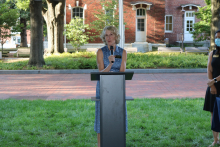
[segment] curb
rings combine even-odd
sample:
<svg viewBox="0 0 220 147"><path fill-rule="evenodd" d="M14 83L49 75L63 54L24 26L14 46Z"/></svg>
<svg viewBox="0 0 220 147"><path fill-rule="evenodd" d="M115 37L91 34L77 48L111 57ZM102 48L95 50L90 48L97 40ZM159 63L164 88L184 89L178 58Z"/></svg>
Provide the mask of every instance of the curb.
<svg viewBox="0 0 220 147"><path fill-rule="evenodd" d="M134 73L139 73L137 74L146 73L207 73L207 68L201 68L197 69L126 69L126 71L134 71Z"/></svg>
<svg viewBox="0 0 220 147"><path fill-rule="evenodd" d="M98 69L78 69L76 70L0 70L0 74L90 74L92 72L98 72ZM126 71L131 72L133 71L134 73L139 74L144 74L161 73L207 73L207 69L205 68L200 68L196 69L126 69Z"/></svg>

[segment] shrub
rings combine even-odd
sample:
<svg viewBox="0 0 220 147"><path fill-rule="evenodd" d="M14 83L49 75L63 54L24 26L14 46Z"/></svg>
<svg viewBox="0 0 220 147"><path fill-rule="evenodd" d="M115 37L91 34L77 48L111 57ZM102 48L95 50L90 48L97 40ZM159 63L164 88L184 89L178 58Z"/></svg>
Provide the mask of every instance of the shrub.
<svg viewBox="0 0 220 147"><path fill-rule="evenodd" d="M89 25L87 24L83 24L83 19L79 18L74 18L76 19L72 19L69 24L66 24L65 27L66 31L64 33L69 41L70 41L71 45L73 46L75 50L78 50L80 47L81 46L88 43L89 39L88 34L89 36L89 32L86 32L86 30L89 30Z"/></svg>
<svg viewBox="0 0 220 147"><path fill-rule="evenodd" d="M126 64L127 69L135 69L158 68L206 68L207 64L208 56L203 54L190 54L184 55L186 54L172 53L159 53L161 54L153 53L128 53L127 58L127 66ZM64 53L56 55L52 55L47 57L45 57L45 61L46 65L44 65L42 69L97 69L96 58L96 54L93 52L78 52L74 53ZM27 65L28 61L18 61L16 62L8 63L0 62L0 70L12 70L33 69L38 69L35 67L28 67Z"/></svg>

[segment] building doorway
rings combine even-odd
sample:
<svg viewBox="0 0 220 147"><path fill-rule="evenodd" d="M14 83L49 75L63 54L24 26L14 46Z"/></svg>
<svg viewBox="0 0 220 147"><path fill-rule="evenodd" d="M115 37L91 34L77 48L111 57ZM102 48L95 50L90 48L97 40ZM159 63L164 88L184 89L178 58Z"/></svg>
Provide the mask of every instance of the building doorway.
<svg viewBox="0 0 220 147"><path fill-rule="evenodd" d="M190 34L190 31L193 31L193 26L195 22L194 12L192 11L186 11L185 14L184 29L184 41L193 41L193 37L192 36L194 35Z"/></svg>
<svg viewBox="0 0 220 147"><path fill-rule="evenodd" d="M136 42L146 42L146 9L139 8L141 9L137 9L136 14Z"/></svg>

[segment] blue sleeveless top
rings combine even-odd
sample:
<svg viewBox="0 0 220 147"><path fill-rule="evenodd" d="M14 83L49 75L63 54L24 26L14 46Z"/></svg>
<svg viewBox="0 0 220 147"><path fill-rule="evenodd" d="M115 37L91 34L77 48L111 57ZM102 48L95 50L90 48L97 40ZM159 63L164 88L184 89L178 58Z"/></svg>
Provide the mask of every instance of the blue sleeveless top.
<svg viewBox="0 0 220 147"><path fill-rule="evenodd" d="M110 70L112 72L119 72L120 70L122 59L123 50L125 50L121 48L116 45L116 48L114 53L112 54L115 55L120 55L121 57L122 58L115 58L115 61ZM107 45L102 48L101 49L103 53L103 57L104 67L105 69L109 64L109 60L108 58L111 54L110 50L109 50ZM100 86L99 88L100 84L98 80L96 88L96 97L99 97L100 95Z"/></svg>
<svg viewBox="0 0 220 147"><path fill-rule="evenodd" d="M109 51L108 46L105 46L102 48L101 49L103 53L104 68L106 68L109 64L109 60L108 58L111 54L110 49ZM115 62L112 66L110 71L115 72L119 72L121 64L122 58L117 58L115 58ZM116 45L115 53L114 51L113 55L120 55L122 57L123 51L123 49L117 46Z"/></svg>

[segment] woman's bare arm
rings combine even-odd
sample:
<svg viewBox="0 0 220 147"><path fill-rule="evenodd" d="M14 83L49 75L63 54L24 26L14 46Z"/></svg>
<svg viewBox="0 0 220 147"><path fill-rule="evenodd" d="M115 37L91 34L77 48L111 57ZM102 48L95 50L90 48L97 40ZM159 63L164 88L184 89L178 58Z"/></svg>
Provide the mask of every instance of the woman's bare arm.
<svg viewBox="0 0 220 147"><path fill-rule="evenodd" d="M127 54L126 50L123 50L122 59L120 70L120 72L125 72L126 68Z"/></svg>
<svg viewBox="0 0 220 147"><path fill-rule="evenodd" d="M214 51L210 52L208 60L207 69L207 73L208 79L213 79L212 74L212 70L213 72L211 64L213 52Z"/></svg>
<svg viewBox="0 0 220 147"><path fill-rule="evenodd" d="M104 69L103 54L102 50L100 49L98 49L97 54L97 66L100 72L109 72L113 64L114 63L109 62L111 63Z"/></svg>
<svg viewBox="0 0 220 147"><path fill-rule="evenodd" d="M214 86L215 80L214 82L212 74L213 70L211 65L213 52L214 51L210 52L208 60L207 70L208 82L207 83L210 88L211 95L212 94L217 94L217 91L215 85Z"/></svg>

